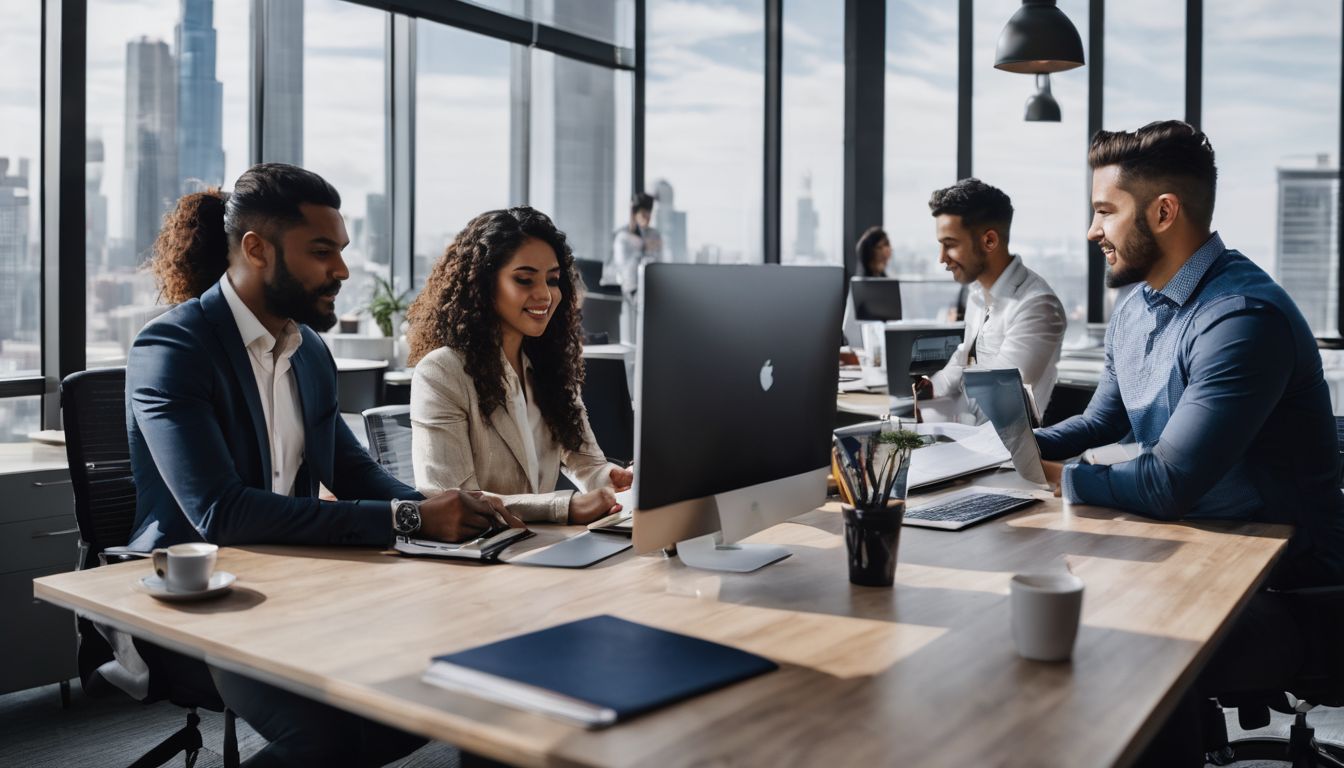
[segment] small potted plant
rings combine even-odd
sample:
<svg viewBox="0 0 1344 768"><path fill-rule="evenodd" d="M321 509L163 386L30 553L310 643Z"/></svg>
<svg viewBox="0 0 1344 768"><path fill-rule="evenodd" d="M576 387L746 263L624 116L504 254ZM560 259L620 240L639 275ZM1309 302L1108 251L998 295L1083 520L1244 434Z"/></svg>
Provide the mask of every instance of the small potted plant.
<svg viewBox="0 0 1344 768"><path fill-rule="evenodd" d="M409 308L408 298L411 293L410 289L398 295L389 281L375 274L372 295L367 310L385 338L393 338L396 322Z"/></svg>
<svg viewBox="0 0 1344 768"><path fill-rule="evenodd" d="M841 493L846 503L842 505L851 583L867 586L889 586L893 583L900 529L903 522L909 470L913 451L929 443L927 436L884 422L879 425L837 430L833 466Z"/></svg>

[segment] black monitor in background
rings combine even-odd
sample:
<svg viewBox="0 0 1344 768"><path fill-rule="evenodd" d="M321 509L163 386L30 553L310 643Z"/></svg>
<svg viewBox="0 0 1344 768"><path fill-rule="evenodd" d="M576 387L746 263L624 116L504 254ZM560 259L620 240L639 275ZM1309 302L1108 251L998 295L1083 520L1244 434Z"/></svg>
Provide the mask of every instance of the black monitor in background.
<svg viewBox="0 0 1344 768"><path fill-rule="evenodd" d="M897 321L902 319L902 310L901 281L891 278L855 277L850 279L850 290L854 304L855 318L860 321Z"/></svg>
<svg viewBox="0 0 1344 768"><path fill-rule="evenodd" d="M584 296L580 309L581 322L586 344L617 343L622 342L620 329L621 321L622 298L618 295L588 293Z"/></svg>
<svg viewBox="0 0 1344 768"><path fill-rule="evenodd" d="M952 357L963 339L964 329L961 324L940 324L920 323L907 326L887 325L885 332L885 348L889 394L899 397L907 395L914 380L922 376L929 376L943 368Z"/></svg>
<svg viewBox="0 0 1344 768"><path fill-rule="evenodd" d="M575 258L574 263L586 292L590 294L612 294L620 296L620 286L602 286L600 281L604 265L601 261L587 259Z"/></svg>
<svg viewBox="0 0 1344 768"><path fill-rule="evenodd" d="M789 555L787 548L762 545L722 546L706 535L721 531L721 541L732 542L820 506L824 500L839 370L835 331L844 310L843 275L836 267L761 265L710 265L650 263L642 267L641 290L643 306L636 372L635 487L634 548L641 553L673 546L686 565L747 572Z"/></svg>

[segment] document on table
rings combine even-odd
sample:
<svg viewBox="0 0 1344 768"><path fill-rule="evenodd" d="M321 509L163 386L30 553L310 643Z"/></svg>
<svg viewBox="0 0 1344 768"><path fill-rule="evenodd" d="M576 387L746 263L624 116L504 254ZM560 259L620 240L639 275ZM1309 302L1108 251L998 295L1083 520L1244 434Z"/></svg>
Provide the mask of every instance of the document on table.
<svg viewBox="0 0 1344 768"><path fill-rule="evenodd" d="M1003 445L991 422L977 427L952 423L920 425L920 433L946 436L954 442L939 442L915 450L912 454L908 488L915 488L945 481L983 470L989 469L1011 460L1011 455Z"/></svg>

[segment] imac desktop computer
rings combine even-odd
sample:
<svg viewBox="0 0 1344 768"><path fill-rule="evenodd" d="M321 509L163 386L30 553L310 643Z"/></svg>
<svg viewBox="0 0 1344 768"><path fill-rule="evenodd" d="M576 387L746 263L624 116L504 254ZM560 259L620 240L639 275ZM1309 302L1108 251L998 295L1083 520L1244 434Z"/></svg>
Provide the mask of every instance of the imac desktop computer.
<svg viewBox="0 0 1344 768"><path fill-rule="evenodd" d="M843 311L844 283L840 268L815 266L651 264L641 267L641 342L637 351L633 544L639 554L672 548L687 566L739 572L751 571L788 556L787 548L760 544L736 544L745 537L820 506L825 501L838 377L838 325Z"/></svg>

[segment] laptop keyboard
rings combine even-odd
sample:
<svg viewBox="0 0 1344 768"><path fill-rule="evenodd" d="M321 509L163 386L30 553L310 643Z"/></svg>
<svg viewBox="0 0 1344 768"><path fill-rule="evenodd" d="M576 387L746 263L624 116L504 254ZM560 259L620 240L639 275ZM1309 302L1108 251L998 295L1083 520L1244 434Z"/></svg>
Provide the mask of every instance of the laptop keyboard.
<svg viewBox="0 0 1344 768"><path fill-rule="evenodd" d="M944 503L937 503L908 510L905 516L907 520L944 522L958 524L962 527L1006 513L1035 503L1036 499L998 494L984 493L966 496Z"/></svg>

